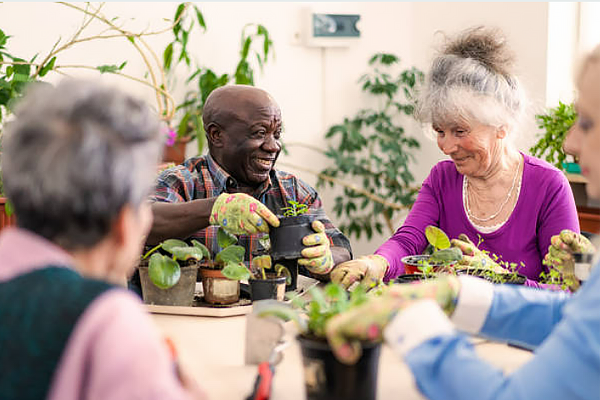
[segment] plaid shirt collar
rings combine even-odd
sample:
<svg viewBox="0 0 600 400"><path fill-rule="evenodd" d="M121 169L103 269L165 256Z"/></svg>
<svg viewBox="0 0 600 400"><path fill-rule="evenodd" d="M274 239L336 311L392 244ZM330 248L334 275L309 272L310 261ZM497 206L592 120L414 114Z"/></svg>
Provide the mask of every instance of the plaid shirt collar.
<svg viewBox="0 0 600 400"><path fill-rule="evenodd" d="M219 188L222 194L232 188L232 192L235 192L238 186L238 181L229 174L214 160L209 153L206 157L208 169L213 180L215 187ZM272 186L271 174L275 174L275 170L272 168L266 181L261 184L255 192L255 197L259 198L265 194Z"/></svg>

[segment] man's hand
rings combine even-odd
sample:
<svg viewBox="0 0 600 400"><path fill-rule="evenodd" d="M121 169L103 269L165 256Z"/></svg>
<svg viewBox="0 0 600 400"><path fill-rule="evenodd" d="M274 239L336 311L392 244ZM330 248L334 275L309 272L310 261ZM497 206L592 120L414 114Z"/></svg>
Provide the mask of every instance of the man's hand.
<svg viewBox="0 0 600 400"><path fill-rule="evenodd" d="M357 259L344 262L336 266L331 273L331 281L340 284L346 288L348 288L356 282L361 282L370 288L376 286L381 283L389 266L389 262L383 257L379 255L362 256Z"/></svg>
<svg viewBox="0 0 600 400"><path fill-rule="evenodd" d="M556 269L560 272L565 282L568 282L570 290L575 290L579 288L579 283L574 274L574 264L573 253L593 253L596 251L594 246L585 236L569 230L562 230L560 234L552 236L548 252L545 256L543 263Z"/></svg>
<svg viewBox="0 0 600 400"><path fill-rule="evenodd" d="M311 272L317 274L327 274L332 269L334 264L330 246L330 242L325 232L325 227L321 221L313 221L311 226L316 233L305 236L302 240L303 245L307 247L301 251L302 258L298 260L298 264L306 267Z"/></svg>
<svg viewBox="0 0 600 400"><path fill-rule="evenodd" d="M245 234L254 234L260 232L269 233L269 224L275 227L279 226L279 219L264 205L249 195L242 193L224 193L217 197L211 212L209 223L213 225L219 225L229 232L236 235Z"/></svg>
<svg viewBox="0 0 600 400"><path fill-rule="evenodd" d="M385 289L384 293L380 296L371 296L366 303L334 317L327 323L326 328L327 337L334 353L339 360L347 364L352 364L357 361L361 353L360 340L381 340L383 330L391 320L395 314L415 301L426 298L435 300L447 315L451 315L455 308L460 290L460 281L455 276L449 276L414 284L397 284Z"/></svg>
<svg viewBox="0 0 600 400"><path fill-rule="evenodd" d="M466 266L466 267L483 269L492 270L499 273L508 272L497 263L484 252L479 249L465 234L460 234L458 239L451 239L451 246L459 248L463 254L462 260L458 261L458 265Z"/></svg>

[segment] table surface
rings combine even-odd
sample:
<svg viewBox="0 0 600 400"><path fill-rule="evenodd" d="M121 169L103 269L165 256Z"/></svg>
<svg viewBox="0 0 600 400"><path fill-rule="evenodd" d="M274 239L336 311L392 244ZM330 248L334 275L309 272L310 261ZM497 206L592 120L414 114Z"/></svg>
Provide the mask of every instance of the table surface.
<svg viewBox="0 0 600 400"><path fill-rule="evenodd" d="M194 376L212 400L244 400L251 392L256 377L257 365L244 365L246 320L246 316L238 316L222 318L191 316L153 314L153 318L161 331L173 340L178 350L181 364ZM424 398L418 391L408 367L398 358L388 346L384 345L381 354L378 381L378 400L396 399L411 400ZM276 366L271 399L304 400L305 395L302 364L299 345L293 339L291 344L283 352L283 360ZM479 338L473 338L477 353L484 359L507 372L511 372L530 359L532 353L502 344L489 342Z"/></svg>

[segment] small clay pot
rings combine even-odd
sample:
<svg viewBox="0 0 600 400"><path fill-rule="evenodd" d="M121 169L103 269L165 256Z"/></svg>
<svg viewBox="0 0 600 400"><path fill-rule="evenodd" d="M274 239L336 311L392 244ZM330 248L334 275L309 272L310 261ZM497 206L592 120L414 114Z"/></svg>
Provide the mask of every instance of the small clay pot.
<svg viewBox="0 0 600 400"><path fill-rule="evenodd" d="M138 269L140 278L143 302L146 304L175 306L192 306L194 296L196 279L198 272L198 266L196 261L186 266L181 267L181 276L178 282L172 287L168 289L162 289L153 284L149 276L147 262L140 265Z"/></svg>
<svg viewBox="0 0 600 400"><path fill-rule="evenodd" d="M270 228L271 256L273 260L294 259L301 258L301 252L305 247L302 243L302 238L308 235L315 233L310 224L316 219L314 215L303 215L288 217L279 216L280 226L276 228Z"/></svg>
<svg viewBox="0 0 600 400"><path fill-rule="evenodd" d="M424 261L427 261L432 268L434 272L441 272L445 269L452 268L457 262L447 263L439 263L429 262L431 255L424 255L414 255L403 257L401 260L404 265L406 274L411 274L420 273L419 267L422 266Z"/></svg>
<svg viewBox="0 0 600 400"><path fill-rule="evenodd" d="M223 276L220 269L213 269L201 267L199 271L202 278L202 282L204 294L204 299L207 303L214 304L231 304L237 302L240 296L240 285L239 281L229 279Z"/></svg>
<svg viewBox="0 0 600 400"><path fill-rule="evenodd" d="M250 292L252 301L256 301L266 299L274 299L279 301L283 301L285 295L286 277L276 277L271 275L267 275L267 279L249 279Z"/></svg>
<svg viewBox="0 0 600 400"><path fill-rule="evenodd" d="M305 383L307 400L376 400L378 369L381 343L375 342L362 342L362 355L354 365L346 365L337 360L326 340L312 337L298 336L303 360Z"/></svg>

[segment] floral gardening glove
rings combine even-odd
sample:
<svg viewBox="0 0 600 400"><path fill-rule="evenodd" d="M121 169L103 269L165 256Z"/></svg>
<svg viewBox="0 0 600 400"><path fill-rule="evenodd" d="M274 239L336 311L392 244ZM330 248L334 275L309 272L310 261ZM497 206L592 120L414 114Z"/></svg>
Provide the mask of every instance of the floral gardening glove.
<svg viewBox="0 0 600 400"><path fill-rule="evenodd" d="M395 315L407 306L420 299L429 298L435 300L447 314L451 315L455 308L460 288L460 281L454 275L442 278L414 284L399 284L391 286L380 296L370 296L366 303L334 317L327 322L326 329L327 339L336 357L342 362L348 364L353 364L360 358L361 352L360 341L369 340L381 340L383 330Z"/></svg>
<svg viewBox="0 0 600 400"><path fill-rule="evenodd" d="M242 193L224 193L217 197L212 209L209 223L213 225L219 225L229 232L236 235L247 234L254 234L260 232L269 233L269 224L275 227L279 227L279 219L264 205L249 195Z"/></svg>
<svg viewBox="0 0 600 400"><path fill-rule="evenodd" d="M321 221L313 221L311 225L313 230L317 233L305 236L302 240L303 245L307 247L301 251L302 258L298 260L298 264L306 267L311 272L317 274L327 274L333 267L333 259L330 247L330 242L325 232L325 227Z"/></svg>
<svg viewBox="0 0 600 400"><path fill-rule="evenodd" d="M346 288L348 288L357 281L363 283L370 288L376 286L381 283L389 266L389 262L383 257L379 255L366 255L353 260L347 261L336 266L331 273L331 281L340 284Z"/></svg>
<svg viewBox="0 0 600 400"><path fill-rule="evenodd" d="M468 237L466 234L460 234L458 239L451 239L451 245L458 248L462 251L463 255L462 259L457 263L460 265L473 268L478 268L490 270L500 273L508 272L484 252L479 249Z"/></svg>
<svg viewBox="0 0 600 400"><path fill-rule="evenodd" d="M594 246L585 236L569 230L562 230L560 234L552 236L548 252L545 256L543 263L558 270L561 274L565 282L570 282L569 286L571 290L576 290L579 286L579 280L575 278L574 271L574 264L573 253L593 253L596 251Z"/></svg>

